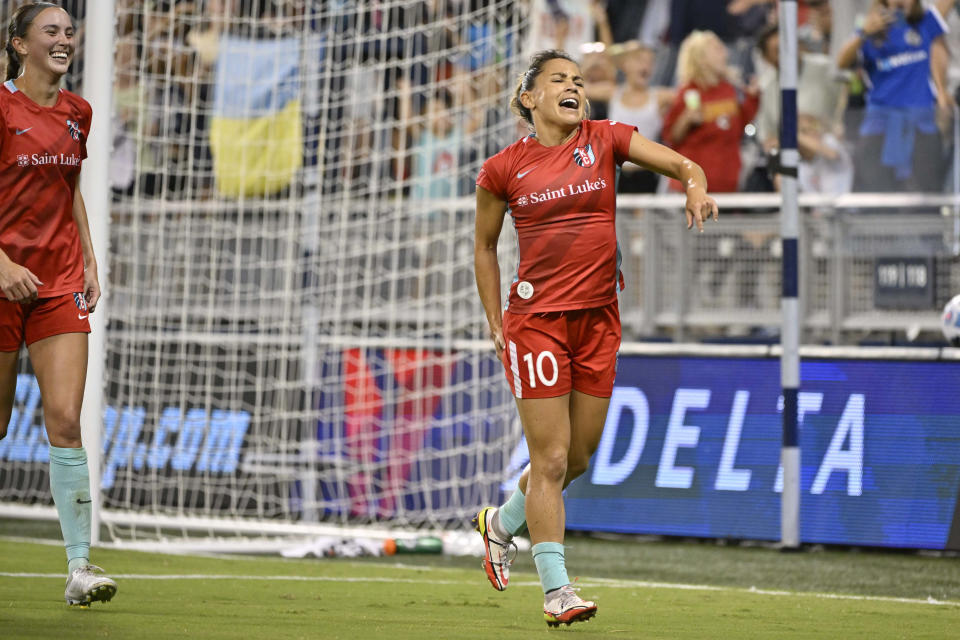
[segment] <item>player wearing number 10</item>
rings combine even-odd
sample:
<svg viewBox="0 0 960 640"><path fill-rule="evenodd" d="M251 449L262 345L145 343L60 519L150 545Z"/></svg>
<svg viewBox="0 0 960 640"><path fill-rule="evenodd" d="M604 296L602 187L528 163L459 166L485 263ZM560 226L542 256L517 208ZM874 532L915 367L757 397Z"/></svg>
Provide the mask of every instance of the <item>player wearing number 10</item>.
<svg viewBox="0 0 960 640"><path fill-rule="evenodd" d="M537 53L520 80L511 107L534 131L486 161L477 179L475 274L493 341L515 398L530 452L530 464L521 476L518 488L501 508L486 507L479 512L474 524L483 537L487 552L483 564L490 582L498 591L508 587L511 537L528 527L533 546L532 551L544 592L544 618L551 627L594 617L597 604L581 599L570 585L565 566L563 488L585 471L600 440L613 385L621 333L617 296L622 284L615 228L616 182L620 164L628 160L678 180L685 186L687 227L702 230L705 218L719 216L716 204L706 193L707 181L699 166L673 151L642 137L634 127L617 122L588 120L583 78L578 65L566 53L551 50ZM500 273L496 249L506 211L512 214L519 242L519 266L505 309L501 310Z"/></svg>
<svg viewBox="0 0 960 640"><path fill-rule="evenodd" d="M6 49L8 61L7 80L0 88L0 291L0 436L5 436L15 396L18 354L25 341L41 393L45 425L49 439L50 483L66 546L68 570L65 598L70 605L110 600L116 591L116 583L89 562L91 503L88 466L79 423L87 363L88 314L93 312L100 296L96 263L85 209L78 185L92 114L90 104L58 86L74 55L75 29L71 17L59 6L44 1L22 5L10 19Z"/></svg>

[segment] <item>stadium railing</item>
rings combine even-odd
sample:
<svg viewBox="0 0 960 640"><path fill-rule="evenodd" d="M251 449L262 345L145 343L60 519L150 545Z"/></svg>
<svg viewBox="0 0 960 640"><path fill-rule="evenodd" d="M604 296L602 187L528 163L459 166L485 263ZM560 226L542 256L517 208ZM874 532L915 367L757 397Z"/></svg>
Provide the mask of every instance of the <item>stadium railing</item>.
<svg viewBox="0 0 960 640"><path fill-rule="evenodd" d="M960 290L960 263L958 247L960 200L954 194L854 194L839 196L801 195L800 277L804 343L855 344L877 332L904 332L908 340L921 337L923 332L939 332L939 315L945 303ZM780 291L779 194L716 194L721 211L720 223L707 222L705 234L688 234L682 221L683 195L624 195L618 199L618 228L626 286L621 303L626 338L670 338L676 341L743 337L749 334L776 337L780 320Z"/></svg>

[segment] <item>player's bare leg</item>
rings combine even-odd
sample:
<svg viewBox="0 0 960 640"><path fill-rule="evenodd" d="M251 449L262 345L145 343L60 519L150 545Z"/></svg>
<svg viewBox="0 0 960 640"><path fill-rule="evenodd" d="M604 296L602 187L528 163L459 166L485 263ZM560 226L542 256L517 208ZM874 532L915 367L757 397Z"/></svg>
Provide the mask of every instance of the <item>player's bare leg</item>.
<svg viewBox="0 0 960 640"><path fill-rule="evenodd" d="M473 519L472 523L475 529L482 536L485 554L482 564L489 582L497 591L503 591L507 588L509 580L509 569L516 555L517 550L512 538L526 528L526 488L530 465L522 472L522 484L510 496L505 503L498 507L484 506Z"/></svg>
<svg viewBox="0 0 960 640"><path fill-rule="evenodd" d="M87 366L88 336L84 333L68 333L49 337L35 342L28 347L30 359L40 388L44 417L48 438L52 446L64 448L81 448L80 412L82 405Z"/></svg>
<svg viewBox="0 0 960 640"><path fill-rule="evenodd" d="M12 414L12 409L15 398L17 375L17 368L19 351L12 351L8 352L0 352L0 440L7 435L8 424Z"/></svg>
<svg viewBox="0 0 960 640"><path fill-rule="evenodd" d="M68 559L68 574L64 596L68 604L84 606L96 601L109 601L117 591L116 583L104 574L103 570L89 563L91 499L86 453L81 444L80 416L87 366L87 335L83 333L67 333L39 340L27 347L40 389L47 432L50 443L50 467L51 489L58 511Z"/></svg>
<svg viewBox="0 0 960 640"><path fill-rule="evenodd" d="M591 458L599 446L606 420L607 412L610 401L610 397L597 397L575 390L571 392L570 406L571 439L568 459L567 472L564 484L564 488L587 470Z"/></svg>
<svg viewBox="0 0 960 640"><path fill-rule="evenodd" d="M575 390L570 393L570 407L569 411L571 430L567 469L563 485L564 490L575 479L584 473L588 467L590 459L598 447L601 440L610 398L593 396ZM522 473L518 482L518 486L522 492L526 494L530 469L529 465Z"/></svg>
<svg viewBox="0 0 960 640"><path fill-rule="evenodd" d="M533 544L532 550L544 593L544 619L550 627L588 619L596 615L596 603L581 600L570 584L565 565L563 543L565 528L565 514L562 491L567 481L568 461L571 445L571 394L554 398L517 400L531 459L526 486L526 509L527 525Z"/></svg>
<svg viewBox="0 0 960 640"><path fill-rule="evenodd" d="M570 409L570 393L562 396L551 398L522 399L517 402L530 455L530 465L525 489L527 524L533 545L543 542L563 543L565 516L562 493L567 471L567 462L571 439Z"/></svg>
<svg viewBox="0 0 960 640"><path fill-rule="evenodd" d="M587 470L591 457L598 447L606 420L609 398L593 396L574 390L570 397L570 414L571 434L564 488ZM587 620L596 615L597 607L595 602L583 600L571 585L567 585L546 596L544 607L544 618L549 626L569 625L574 622Z"/></svg>
<svg viewBox="0 0 960 640"><path fill-rule="evenodd" d="M562 487L566 487L587 469L591 457L598 447L602 434L610 398L593 396L574 390L570 395L569 412L571 429L566 471ZM506 590L509 578L509 569L516 548L512 543L513 533L523 529L524 524L514 524L512 530L501 525L501 511L509 507L513 501L526 499L531 466L527 465L519 480L517 491L502 508L486 507L479 512L473 522L475 528L483 536L486 553L483 564L488 579L496 590Z"/></svg>

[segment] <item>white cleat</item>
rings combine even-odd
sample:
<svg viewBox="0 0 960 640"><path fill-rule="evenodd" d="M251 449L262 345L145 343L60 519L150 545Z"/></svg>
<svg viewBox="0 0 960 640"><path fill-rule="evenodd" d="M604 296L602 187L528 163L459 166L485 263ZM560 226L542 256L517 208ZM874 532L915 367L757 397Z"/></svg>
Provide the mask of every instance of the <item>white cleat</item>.
<svg viewBox="0 0 960 640"><path fill-rule="evenodd" d="M102 568L89 564L72 571L68 576L64 596L66 602L70 605L88 606L93 602L106 602L112 599L117 590L117 585L111 578L107 577Z"/></svg>
<svg viewBox="0 0 960 640"><path fill-rule="evenodd" d="M544 606L544 620L548 626L557 627L561 624L569 625L574 622L585 621L595 616L597 612L597 606L595 602L582 600L579 596L573 586L568 584L546 596Z"/></svg>
<svg viewBox="0 0 960 640"><path fill-rule="evenodd" d="M510 539L503 541L497 539L491 529L491 521L497 510L495 507L484 507L472 521L475 529L482 535L485 549L485 555L482 565L489 581L496 590L502 591L507 588L509 580L509 568L515 558L517 550L515 543Z"/></svg>

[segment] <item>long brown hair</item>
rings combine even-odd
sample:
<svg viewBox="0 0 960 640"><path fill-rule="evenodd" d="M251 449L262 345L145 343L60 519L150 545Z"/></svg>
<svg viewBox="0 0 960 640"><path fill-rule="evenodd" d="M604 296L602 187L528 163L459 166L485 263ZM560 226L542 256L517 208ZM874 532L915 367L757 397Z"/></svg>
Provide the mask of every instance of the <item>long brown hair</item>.
<svg viewBox="0 0 960 640"><path fill-rule="evenodd" d="M12 16L8 24L5 51L7 55L7 67L6 80L14 79L20 75L21 67L21 61L19 55L13 47L12 40L16 37L23 38L36 16L43 11L49 8L56 8L63 9L59 5L51 2L32 2L19 7Z"/></svg>
<svg viewBox="0 0 960 640"><path fill-rule="evenodd" d="M555 49L538 51L532 57L528 69L519 77L514 96L510 103L511 110L525 121L532 128L534 124L531 111L520 103L520 96L523 92L528 91L532 88L536 79L542 71L544 65L552 59L563 59L578 64L570 55L563 51Z"/></svg>

